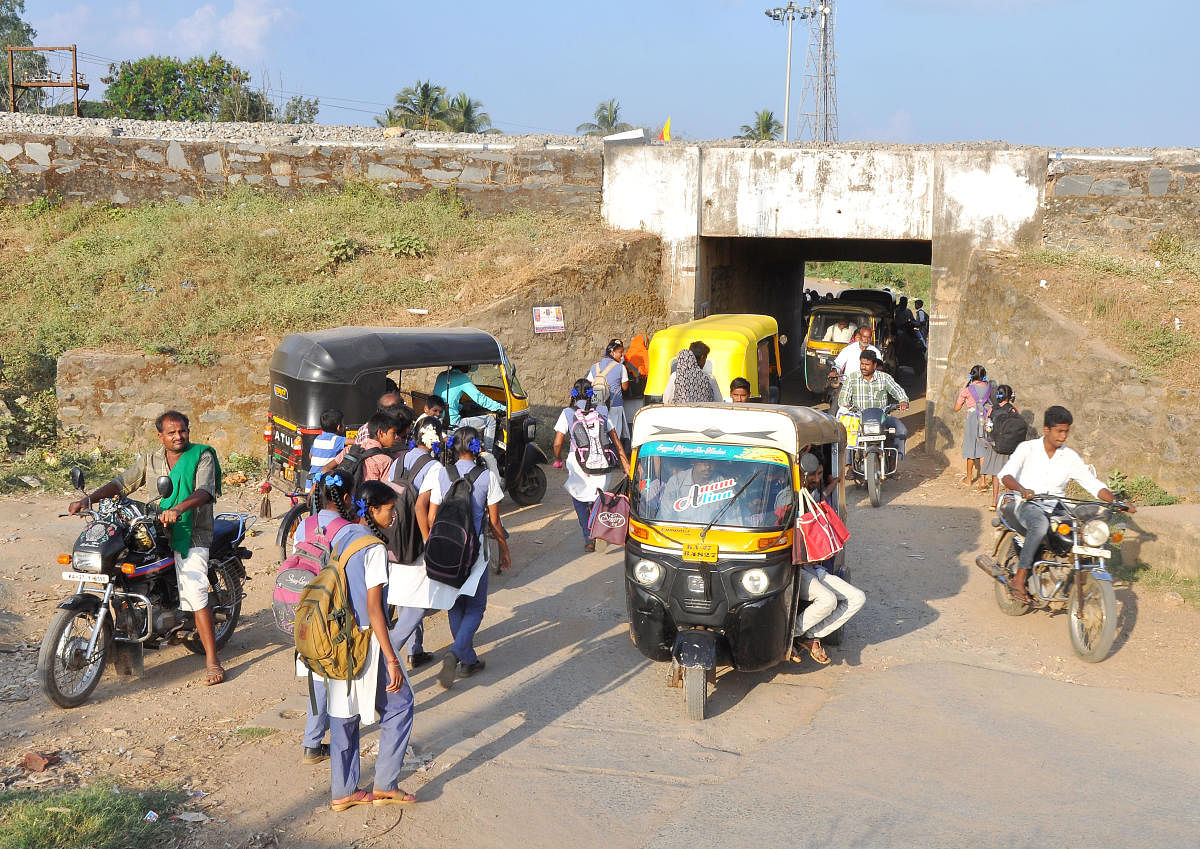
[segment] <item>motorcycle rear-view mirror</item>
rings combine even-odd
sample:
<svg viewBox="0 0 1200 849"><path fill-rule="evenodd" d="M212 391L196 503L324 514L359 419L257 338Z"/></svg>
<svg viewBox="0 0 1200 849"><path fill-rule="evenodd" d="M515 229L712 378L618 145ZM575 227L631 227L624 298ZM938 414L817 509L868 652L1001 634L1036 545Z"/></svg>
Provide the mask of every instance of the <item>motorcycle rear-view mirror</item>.
<svg viewBox="0 0 1200 849"><path fill-rule="evenodd" d="M77 466L70 468L70 479L73 486L80 491L84 491L84 475L82 469Z"/></svg>
<svg viewBox="0 0 1200 849"><path fill-rule="evenodd" d="M156 487L160 498L168 498L173 492L173 484L170 476L161 476L157 478Z"/></svg>

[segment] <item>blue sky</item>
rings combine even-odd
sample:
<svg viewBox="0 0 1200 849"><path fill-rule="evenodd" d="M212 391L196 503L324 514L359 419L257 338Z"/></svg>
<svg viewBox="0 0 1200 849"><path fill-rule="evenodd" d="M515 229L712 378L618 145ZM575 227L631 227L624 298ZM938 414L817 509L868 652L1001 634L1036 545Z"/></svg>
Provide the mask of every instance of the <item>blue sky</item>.
<svg viewBox="0 0 1200 849"><path fill-rule="evenodd" d="M617 97L626 121L657 126L670 115L675 133L698 139L732 136L762 107L782 115L786 31L763 14L775 2L736 0L610 0L592 5L530 0L500 4L290 0L156 0L86 0L80 3L27 0L27 19L38 30L40 44L79 44L82 71L97 81L106 59L131 59L152 53L187 56L218 51L278 90L321 97L321 123L370 124L401 88L427 78L482 101L497 127L512 132L573 132L603 99ZM1200 112L1196 107L1198 6L1173 0L836 0L836 38L840 135L842 141L927 142L1002 140L1018 144L1110 146L1200 146ZM808 27L797 21L793 47L792 132L797 133Z"/></svg>

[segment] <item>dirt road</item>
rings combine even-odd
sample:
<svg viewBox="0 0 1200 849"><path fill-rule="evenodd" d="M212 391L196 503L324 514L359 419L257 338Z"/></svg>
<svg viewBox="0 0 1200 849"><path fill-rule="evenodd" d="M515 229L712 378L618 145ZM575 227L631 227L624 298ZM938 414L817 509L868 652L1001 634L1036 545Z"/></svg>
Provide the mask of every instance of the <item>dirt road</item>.
<svg viewBox="0 0 1200 849"><path fill-rule="evenodd" d="M58 599L69 591L53 562L78 533L77 520L57 519L65 498L4 499L0 507L0 780L9 786L69 784L111 774L126 786L162 782L187 785L208 821L192 826L190 846L478 846L688 847L746 845L1041 846L1046 845L1194 846L1200 805L1200 616L1161 597L1119 590L1123 611L1118 645L1105 663L1088 665L1073 657L1063 615L1004 618L995 607L988 580L971 561L992 540L986 501L915 456L876 511L852 490L852 569L869 600L827 668L808 661L753 675L724 673L710 698L711 719L692 724L683 717L682 691L665 688L665 669L642 658L627 638L621 551L583 555L573 513L556 476L545 504L520 510L505 502L515 569L494 581L479 641L487 671L444 692L429 667L412 674L417 699L412 774L403 782L422 802L412 807L328 812L328 768L298 764L304 688L293 675L290 652L274 630L268 605L274 570L273 523L257 536L243 621L224 657L230 678L218 688L200 686L201 660L180 647L149 654L144 678L123 682L109 670L90 703L72 712L51 707L32 682L37 643ZM65 762L33 777L13 765L29 750L63 752ZM430 620L426 646L439 653L449 642L444 615Z"/></svg>

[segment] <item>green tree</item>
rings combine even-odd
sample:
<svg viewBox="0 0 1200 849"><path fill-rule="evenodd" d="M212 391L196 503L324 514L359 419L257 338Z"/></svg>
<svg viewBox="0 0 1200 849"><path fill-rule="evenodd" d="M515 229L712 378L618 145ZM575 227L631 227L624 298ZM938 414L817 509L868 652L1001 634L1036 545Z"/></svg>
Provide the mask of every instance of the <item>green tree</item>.
<svg viewBox="0 0 1200 849"><path fill-rule="evenodd" d="M185 62L172 57L151 56L110 66L108 76L101 79L107 86L106 97L116 117L150 120L194 121L217 120L223 113L227 118L235 114L261 114L269 105L263 106L261 93L244 94L248 91L249 73L214 53L206 59L197 56Z"/></svg>
<svg viewBox="0 0 1200 849"><path fill-rule="evenodd" d="M250 89L247 85L239 85L231 88L221 95L217 110L216 121L223 122L233 121L242 122L269 122L275 120L275 106L264 92Z"/></svg>
<svg viewBox="0 0 1200 849"><path fill-rule="evenodd" d="M485 133L493 127L489 114L483 111L484 106L482 102L471 99L465 92L461 92L448 102L446 122L454 132L465 133Z"/></svg>
<svg viewBox="0 0 1200 849"><path fill-rule="evenodd" d="M386 110L384 115L376 117L376 122L381 126L399 126L413 129L436 130L450 130L449 120L451 116L445 88L427 80L418 82L413 86L407 87L395 96L394 106Z"/></svg>
<svg viewBox="0 0 1200 849"><path fill-rule="evenodd" d="M594 121L583 123L577 126L576 132L591 136L603 136L626 131L633 129L632 125L620 120L620 104L613 98L605 102L599 103L593 115Z"/></svg>
<svg viewBox="0 0 1200 849"><path fill-rule="evenodd" d="M741 134L737 138L752 140L777 140L782 130L782 123L775 118L773 111L764 109L755 113L754 120L749 124L741 125Z"/></svg>
<svg viewBox="0 0 1200 849"><path fill-rule="evenodd" d="M32 46L37 35L36 31L21 17L25 11L25 0L0 0L0 46ZM26 52L15 53L14 67L15 75L19 80L41 77L45 74L47 67L46 57L41 54ZM19 112L40 106L43 99L42 91L37 89L18 89L17 106ZM6 65L0 75L0 109L9 110L9 82L7 70L8 55L6 50L2 55Z"/></svg>
<svg viewBox="0 0 1200 849"><path fill-rule="evenodd" d="M281 123L290 124L312 124L316 122L316 118L319 111L319 98L305 98L299 95L295 95L290 98L283 107L282 115L278 119Z"/></svg>

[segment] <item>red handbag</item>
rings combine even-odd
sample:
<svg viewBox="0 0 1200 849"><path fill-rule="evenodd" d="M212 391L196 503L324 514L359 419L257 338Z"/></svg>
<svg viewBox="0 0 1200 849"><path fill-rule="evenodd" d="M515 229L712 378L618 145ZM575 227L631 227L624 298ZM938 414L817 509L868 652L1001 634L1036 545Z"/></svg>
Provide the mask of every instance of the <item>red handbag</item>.
<svg viewBox="0 0 1200 849"><path fill-rule="evenodd" d="M825 517L838 540L840 544L839 549L844 546L850 537L850 532L834 507L828 502L823 501L817 503L817 507Z"/></svg>
<svg viewBox="0 0 1200 849"><path fill-rule="evenodd" d="M839 517L834 514L843 537L835 528L829 517L832 508L822 509L828 505L817 502L807 489L800 489L800 499L802 511L797 518L796 527L797 542L802 542L803 550L799 546L795 546L794 562L799 563L823 562L843 549L845 540L849 535Z"/></svg>

